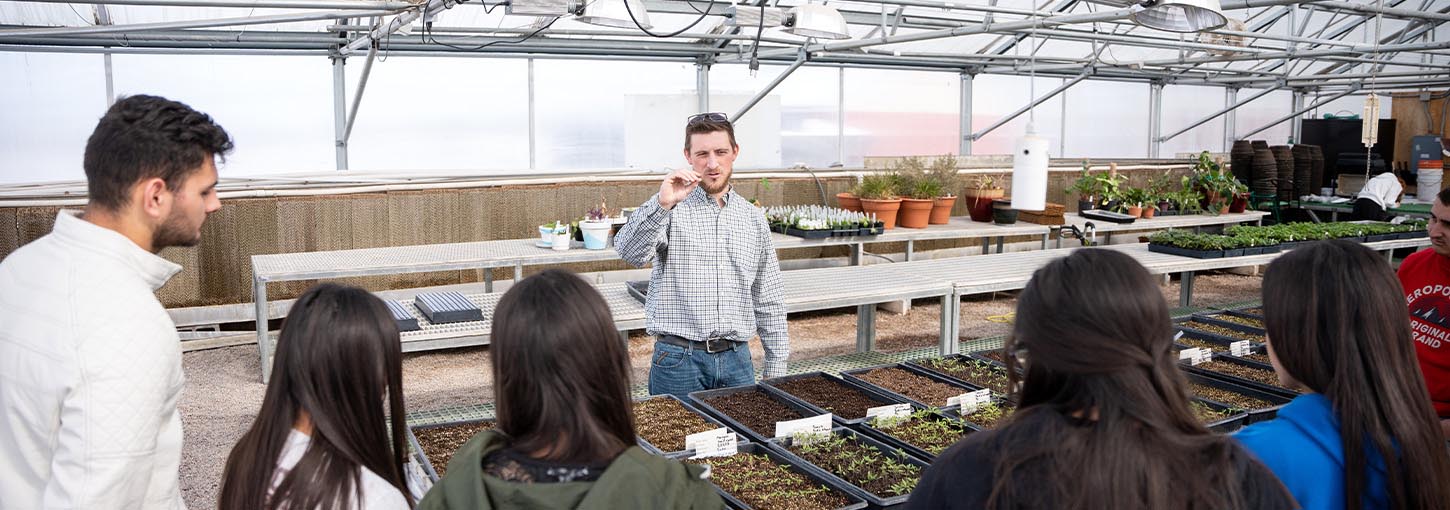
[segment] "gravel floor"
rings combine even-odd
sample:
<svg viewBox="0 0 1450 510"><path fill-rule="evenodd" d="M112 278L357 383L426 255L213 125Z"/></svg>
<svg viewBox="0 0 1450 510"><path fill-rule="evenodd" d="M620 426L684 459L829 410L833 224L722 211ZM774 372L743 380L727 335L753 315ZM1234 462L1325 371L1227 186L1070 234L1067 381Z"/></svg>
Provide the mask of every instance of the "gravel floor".
<svg viewBox="0 0 1450 510"><path fill-rule="evenodd" d="M215 508L222 468L233 444L248 427L261 403L264 386L257 381L258 365L256 347L242 346L186 353L183 360L187 381L181 403L186 441L181 468L181 485L186 504L192 508ZM492 400L487 347L475 347L406 355L404 365L404 384L407 409L414 411L486 402ZM793 361L849 353L855 349L855 317L853 309L794 314L789 321ZM936 300L921 300L906 314L877 313L878 351L896 351L936 345L941 309ZM970 339L1007 334L1008 324L990 321L986 317L1012 313L1015 306L1015 292L964 299L961 312L961 338ZM1224 273L1201 274L1195 281L1195 305L1237 302L1259 298L1260 277ZM631 337L630 350L634 381L645 381L653 343L640 331ZM1165 298L1177 305L1178 281L1162 287ZM753 356L758 360L764 355L757 343L752 343Z"/></svg>

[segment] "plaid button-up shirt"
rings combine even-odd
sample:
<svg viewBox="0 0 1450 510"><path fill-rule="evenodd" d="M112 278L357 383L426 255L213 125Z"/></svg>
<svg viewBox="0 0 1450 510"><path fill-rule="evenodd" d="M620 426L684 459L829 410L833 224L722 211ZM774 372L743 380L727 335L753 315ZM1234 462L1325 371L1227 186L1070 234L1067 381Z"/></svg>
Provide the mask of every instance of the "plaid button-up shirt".
<svg viewBox="0 0 1450 510"><path fill-rule="evenodd" d="M732 190L725 192L723 208L700 187L668 211L659 204L657 194L639 208L616 235L616 249L624 260L639 268L654 261L646 303L646 328L650 335L670 334L696 342L716 337L745 342L758 333L765 351L764 374L766 378L785 375L789 349L783 283L768 225L762 211Z"/></svg>

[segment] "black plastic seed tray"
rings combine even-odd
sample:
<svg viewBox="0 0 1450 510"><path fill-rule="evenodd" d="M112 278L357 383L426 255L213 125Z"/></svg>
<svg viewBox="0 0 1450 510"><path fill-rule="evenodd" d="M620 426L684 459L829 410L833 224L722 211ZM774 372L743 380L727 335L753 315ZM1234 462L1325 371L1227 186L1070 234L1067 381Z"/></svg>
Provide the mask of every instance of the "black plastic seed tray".
<svg viewBox="0 0 1450 510"><path fill-rule="evenodd" d="M922 363L930 358L907 361L903 363L909 370L955 383L978 389L985 387L973 382L935 370ZM988 359L982 359L969 355L956 354L942 357L944 359L955 359L968 363L983 362L989 364L999 371L1005 374L1005 366ZM993 398L1008 396L993 390L991 394Z"/></svg>
<svg viewBox="0 0 1450 510"><path fill-rule="evenodd" d="M908 399L883 391L874 386L866 386L847 381L837 376L822 372L812 372L775 378L760 381L762 386L768 386L775 390L782 396L815 411L819 414L824 414L830 411L782 389L777 385L796 380L820 377L844 387L861 393L881 406L905 403L912 404ZM849 418L833 413L833 422L846 426L859 425L866 421L866 417L854 418ZM916 404L911 405L915 408L920 406Z"/></svg>
<svg viewBox="0 0 1450 510"><path fill-rule="evenodd" d="M417 331L421 329L417 319L405 306L398 302L393 300L384 300L397 325L400 332Z"/></svg>
<svg viewBox="0 0 1450 510"><path fill-rule="evenodd" d="M1184 325L1184 321L1177 321L1173 324L1175 328L1184 332L1185 336L1189 336L1227 345L1233 342L1241 339L1222 335L1189 327ZM1247 335L1256 335L1260 337L1264 337L1264 333L1255 333L1245 332L1235 329L1233 331L1239 331ZM1256 344L1261 343L1250 340ZM1191 320L1197 320L1196 318Z"/></svg>
<svg viewBox="0 0 1450 510"><path fill-rule="evenodd" d="M1226 320L1218 317L1219 313L1197 313L1192 316L1192 320L1203 323L1222 327L1250 334L1261 335L1266 334L1263 329Z"/></svg>
<svg viewBox="0 0 1450 510"><path fill-rule="evenodd" d="M856 375L882 368L899 368L915 375L919 375L937 382L960 388L962 393L979 390L983 388L916 367L905 363L894 363L841 372L841 377L846 380L899 398L924 408L940 408L957 407L938 405L919 401L861 379Z"/></svg>
<svg viewBox="0 0 1450 510"><path fill-rule="evenodd" d="M1217 411L1232 413L1229 417L1205 424L1211 431L1221 433L1230 433L1246 425L1248 416L1246 412L1240 411L1223 404L1209 400L1196 397L1193 397L1192 400L1203 404Z"/></svg>
<svg viewBox="0 0 1450 510"><path fill-rule="evenodd" d="M805 460L789 450L793 438L772 439L768 445L787 458L800 464L817 475L829 481L836 486L845 488L847 492L864 500L873 508L882 508L905 503L911 494L884 497L870 492L849 482L830 472ZM845 427L838 427L831 431L832 435L846 437L876 449L885 457L901 463L916 466L923 471L928 467L929 463L885 444L878 440Z"/></svg>
<svg viewBox="0 0 1450 510"><path fill-rule="evenodd" d="M825 413L802 404L795 400L786 396L777 389L766 385L755 384L745 386L699 391L688 394L689 399L697 409L717 418L720 422L724 423L737 432L746 436L753 442L766 443L773 437L775 430L757 431L752 429L711 405L706 401L709 399L742 392L758 391L796 411L804 418L820 415Z"/></svg>
<svg viewBox="0 0 1450 510"><path fill-rule="evenodd" d="M818 239L830 237L834 236L834 230L830 229L806 230L791 227L787 227L783 233L789 235L799 237L806 239Z"/></svg>
<svg viewBox="0 0 1450 510"><path fill-rule="evenodd" d="M646 303L649 286L649 281L639 280L641 281L626 281L626 286L627 290L631 296L642 304Z"/></svg>
<svg viewBox="0 0 1450 510"><path fill-rule="evenodd" d="M482 311L476 305L459 292L449 291L418 294L415 298L414 304L424 315L430 323L439 324L474 321L483 321Z"/></svg>
<svg viewBox="0 0 1450 510"><path fill-rule="evenodd" d="M1188 373L1194 373L1234 383L1249 388L1257 389L1264 392L1283 396L1291 399L1297 397L1299 393L1290 389L1266 384L1219 372L1209 370L1190 365L1186 362L1180 362L1179 366ZM1223 361L1262 370L1260 366L1244 360L1223 354L1215 354L1212 359L1216 361Z"/></svg>
<svg viewBox="0 0 1450 510"><path fill-rule="evenodd" d="M867 503L861 498L845 488L820 475L815 468L783 455L776 450L759 443L752 442L739 445L738 453L764 455L772 461L787 468L791 471L802 475L817 483L838 493L848 500L847 504L833 510L860 510L867 507ZM722 497L730 508L741 510L754 510L752 507L716 485L716 490ZM681 454L670 457L677 460L684 460L688 458L688 454Z"/></svg>
<svg viewBox="0 0 1450 510"><path fill-rule="evenodd" d="M989 429L978 425L969 421L961 412L960 407L955 407L951 409L942 410L941 414L946 417L957 420L965 427L974 431L984 431ZM1012 407L1010 412L1015 412L1017 408L1017 404L1007 399L994 396L991 400L992 403L1002 408Z"/></svg>
<svg viewBox="0 0 1450 510"><path fill-rule="evenodd" d="M430 481L437 482L440 478L438 472L425 453L421 445L414 432L416 430L424 430L470 424L492 422L496 420L489 418L487 419L465 420L418 426L408 426L406 436L410 446L414 452L415 458L421 466Z"/></svg>
<svg viewBox="0 0 1450 510"><path fill-rule="evenodd" d="M894 448L899 448L914 456L931 462L935 460L936 454L931 453L926 450L892 434L890 430L878 427L872 422L864 422L858 428L867 435L871 436ZM949 417L939 412L933 412L926 415L925 419L937 421L945 421L952 427L962 431L964 436L975 430L957 419Z"/></svg>
<svg viewBox="0 0 1450 510"><path fill-rule="evenodd" d="M670 399L681 405L686 410L700 417L708 423L721 427L731 428L708 414L701 411L689 403L673 395L663 394L636 399L636 403L654 399ZM688 454L693 455L693 450L684 450L667 452L649 442L642 437L637 437L637 441L641 448L650 453L665 456L671 456L681 454ZM736 434L737 441L743 443L749 441L732 428L731 432Z"/></svg>
<svg viewBox="0 0 1450 510"><path fill-rule="evenodd" d="M1189 372L1184 372L1191 383L1197 383L1270 402L1273 406L1257 409L1246 409L1247 417L1245 425L1249 425L1273 419L1277 415L1277 411L1293 399L1279 394L1268 392L1232 382L1211 377L1199 373ZM1226 403L1199 396L1200 399L1229 407Z"/></svg>
<svg viewBox="0 0 1450 510"><path fill-rule="evenodd" d="M1245 307L1245 308L1225 310L1222 313L1226 315L1254 319L1261 321L1265 318L1260 314L1246 312L1247 310L1254 309L1262 309L1262 307Z"/></svg>

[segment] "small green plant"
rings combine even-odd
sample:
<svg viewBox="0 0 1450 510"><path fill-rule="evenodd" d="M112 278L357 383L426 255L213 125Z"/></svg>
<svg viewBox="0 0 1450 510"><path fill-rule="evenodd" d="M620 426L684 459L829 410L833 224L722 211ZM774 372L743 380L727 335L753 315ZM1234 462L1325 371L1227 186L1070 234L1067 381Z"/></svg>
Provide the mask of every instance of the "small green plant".
<svg viewBox="0 0 1450 510"><path fill-rule="evenodd" d="M935 198L944 198L954 196L954 191L962 186L963 181L956 166L956 157L951 154L945 154L932 160L929 168L926 173L927 177L936 183L940 188Z"/></svg>
<svg viewBox="0 0 1450 510"><path fill-rule="evenodd" d="M884 174L875 174L864 176L858 186L857 194L861 199L878 200L892 200L900 197L898 186L899 176L893 173Z"/></svg>

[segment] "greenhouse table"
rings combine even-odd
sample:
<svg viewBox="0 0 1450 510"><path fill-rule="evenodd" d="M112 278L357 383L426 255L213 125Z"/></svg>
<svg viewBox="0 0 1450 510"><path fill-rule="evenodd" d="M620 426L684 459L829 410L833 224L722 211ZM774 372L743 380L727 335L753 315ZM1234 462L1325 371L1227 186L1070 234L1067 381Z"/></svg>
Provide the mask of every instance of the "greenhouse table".
<svg viewBox="0 0 1450 510"><path fill-rule="evenodd" d="M1353 201L1340 203L1301 202L1300 207L1308 212L1315 222L1321 222L1315 212L1330 212L1332 221L1338 221L1340 213L1349 214L1353 213ZM1422 218L1430 218L1431 203L1410 203L1395 207L1389 208L1386 212L1392 215L1401 215Z"/></svg>
<svg viewBox="0 0 1450 510"><path fill-rule="evenodd" d="M1233 225L1250 222L1261 224L1263 218L1270 213L1264 211L1246 211L1242 213L1231 213L1219 215L1198 214L1169 216L1159 216L1149 219L1137 219L1133 223L1123 224L1085 218L1076 213L1066 213L1064 222L1085 231L1087 222L1093 223L1096 232L1104 235L1103 245L1110 244L1113 232L1122 232L1160 230L1174 228L1194 228L1196 231L1203 226L1214 226ZM1061 247L1062 238L1060 234L1061 227L1058 226L1057 247Z"/></svg>

